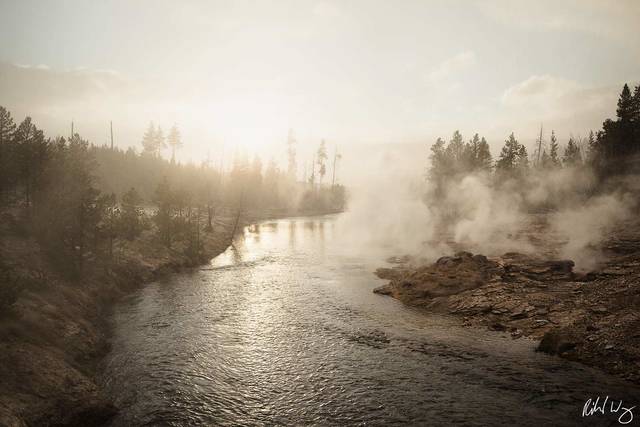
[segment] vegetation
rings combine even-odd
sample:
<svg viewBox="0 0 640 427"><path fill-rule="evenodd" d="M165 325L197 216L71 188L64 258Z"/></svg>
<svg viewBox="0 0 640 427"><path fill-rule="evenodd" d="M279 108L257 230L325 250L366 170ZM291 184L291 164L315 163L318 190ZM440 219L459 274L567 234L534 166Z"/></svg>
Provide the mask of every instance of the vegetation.
<svg viewBox="0 0 640 427"><path fill-rule="evenodd" d="M459 179L470 174L481 173L492 179L495 185L501 185L508 181L523 181L537 171L544 172L561 168L590 168L602 182L607 178L639 171L640 141L640 85L636 86L632 95L629 86L625 84L618 101L617 116L616 120L607 119L603 124L603 128L595 134L591 132L586 140L570 137L560 158L558 141L552 130L548 149L543 144L541 133L535 161L531 162L525 146L518 141L512 132L506 140L496 161L492 160L487 142L476 134L469 142L465 143L459 131L455 131L448 143L440 138L431 146L430 165L428 176L438 192L442 195L443 187L452 180Z"/></svg>
<svg viewBox="0 0 640 427"><path fill-rule="evenodd" d="M243 212L276 210L283 213L302 211L328 211L342 208L345 200L344 188L336 184L326 187L296 181L295 142L291 134L287 143L289 162L287 172L282 172L272 160L264 168L261 159L254 157L250 162L246 153L237 153L229 172L212 167L210 160L198 165L177 163L175 156L183 144L179 129L174 124L166 139L161 128L151 122L141 140L142 151L139 155L134 148L126 149L93 145L76 134L69 137L48 138L28 117L17 125L7 108L0 107L0 213L19 218L27 237L33 237L54 266L68 277L77 279L83 277L89 265L110 267L117 262L117 249L139 238L146 230L150 230L159 244L173 251L177 250L194 260L200 260L203 251L202 234L214 231L216 215L224 213L239 220ZM321 177L326 173L326 148L323 140L320 147L318 161ZM160 155L165 148L170 148L170 161ZM8 293L5 300L11 300Z"/></svg>

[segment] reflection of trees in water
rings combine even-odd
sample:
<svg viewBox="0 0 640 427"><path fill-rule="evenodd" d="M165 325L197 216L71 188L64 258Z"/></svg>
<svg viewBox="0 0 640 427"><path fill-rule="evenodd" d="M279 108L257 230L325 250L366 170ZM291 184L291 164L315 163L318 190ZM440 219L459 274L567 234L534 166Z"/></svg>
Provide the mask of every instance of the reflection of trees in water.
<svg viewBox="0 0 640 427"><path fill-rule="evenodd" d="M235 242L231 245L230 250L231 258L234 264L239 264L243 262L243 257L242 257L244 250L244 238L239 242Z"/></svg>
<svg viewBox="0 0 640 427"><path fill-rule="evenodd" d="M294 249L296 245L296 237L297 223L295 220L291 220L290 222L289 220L289 248Z"/></svg>
<svg viewBox="0 0 640 427"><path fill-rule="evenodd" d="M232 261L235 264L239 263L243 261L242 255L246 250L246 233L238 233L233 240L229 248Z"/></svg>
<svg viewBox="0 0 640 427"><path fill-rule="evenodd" d="M248 227L248 231L253 237L254 242L259 243L260 241L261 225L259 224L255 224Z"/></svg>
<svg viewBox="0 0 640 427"><path fill-rule="evenodd" d="M318 236L321 242L324 244L325 238L325 232L324 221L320 221L318 224ZM322 247L324 250L324 245Z"/></svg>

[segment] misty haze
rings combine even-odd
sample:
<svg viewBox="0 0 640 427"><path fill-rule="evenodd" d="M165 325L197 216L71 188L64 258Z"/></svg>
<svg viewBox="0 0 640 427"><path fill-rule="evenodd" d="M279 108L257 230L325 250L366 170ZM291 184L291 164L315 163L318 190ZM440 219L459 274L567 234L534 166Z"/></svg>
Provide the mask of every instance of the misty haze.
<svg viewBox="0 0 640 427"><path fill-rule="evenodd" d="M421 0L32 1L0 0L0 289L0 427L49 426L583 426L640 425L640 2L635 0Z"/></svg>

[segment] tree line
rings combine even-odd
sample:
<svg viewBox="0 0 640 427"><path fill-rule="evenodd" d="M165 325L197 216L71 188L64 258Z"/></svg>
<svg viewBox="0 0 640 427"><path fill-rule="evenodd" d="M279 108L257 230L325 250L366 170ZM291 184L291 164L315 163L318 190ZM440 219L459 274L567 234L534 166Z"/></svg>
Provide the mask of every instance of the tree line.
<svg viewBox="0 0 640 427"><path fill-rule="evenodd" d="M534 170L545 171L561 168L590 167L600 180L622 174L640 172L640 85L636 86L633 95L629 87L625 84L618 100L616 120L606 119L602 129L595 133L591 131L586 139L569 137L561 155L559 144L553 130L548 144L543 140L542 131L536 143L536 147L531 160L525 146L518 141L513 132L506 139L497 159L493 159L485 138L476 134L466 143L458 130L447 143L439 137L431 147L430 164L427 175L438 191L442 191L447 181L475 173L483 173L494 177L497 182L510 178L522 178Z"/></svg>
<svg viewBox="0 0 640 427"><path fill-rule="evenodd" d="M174 125L166 139L160 127L150 124L141 141L142 150L93 145L76 133L69 137L48 137L27 117L17 124L8 110L0 105L0 214L8 213L20 219L25 236L34 237L52 262L70 277L81 277L89 264L114 262L118 248L137 239L148 229L155 241L174 251L178 249L195 261L203 255L202 235L214 230L217 218L222 215L238 219L242 213L251 210L277 210L290 212L306 206L297 206L307 193L314 195L309 203L317 203L319 193L344 193L343 187L337 186L329 190L296 181L294 172L281 170L273 159L264 165L258 156L251 158L244 152L237 152L229 169L208 159L199 164L176 162L175 153L182 145L179 129ZM167 145L172 148L170 160L165 159L159 154ZM288 152L295 168L295 150L289 143ZM343 196L338 202L341 206L344 202Z"/></svg>

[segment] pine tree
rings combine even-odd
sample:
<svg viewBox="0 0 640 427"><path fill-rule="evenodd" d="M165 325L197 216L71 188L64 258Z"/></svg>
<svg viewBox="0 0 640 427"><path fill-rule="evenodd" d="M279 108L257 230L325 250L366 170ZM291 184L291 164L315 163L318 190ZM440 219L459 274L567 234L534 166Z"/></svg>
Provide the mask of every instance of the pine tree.
<svg viewBox="0 0 640 427"><path fill-rule="evenodd" d="M474 171L479 168L478 161L478 152L480 141L478 133L476 133L470 141L466 144L461 164L461 168L463 172L470 172Z"/></svg>
<svg viewBox="0 0 640 427"><path fill-rule="evenodd" d="M525 146L521 144L520 143L516 160L517 169L518 168L522 170L526 170L529 166L529 163L528 154Z"/></svg>
<svg viewBox="0 0 640 427"><path fill-rule="evenodd" d="M155 135L156 137L156 129L154 123L150 122L148 127L146 131L143 136L142 140L143 152L155 156L157 149Z"/></svg>
<svg viewBox="0 0 640 427"><path fill-rule="evenodd" d="M489 146L487 142L483 136L478 145L476 158L477 166L480 170L487 171L491 171L493 165L493 161Z"/></svg>
<svg viewBox="0 0 640 427"><path fill-rule="evenodd" d="M4 202L6 192L12 184L12 179L15 172L15 163L11 161L13 144L13 138L16 128L16 126L9 111L0 105L0 203Z"/></svg>
<svg viewBox="0 0 640 427"><path fill-rule="evenodd" d="M176 215L176 197L167 178L165 176L157 187L154 196L153 201L156 206L156 210L153 219L157 227L159 236L162 242L170 249L174 235L174 218Z"/></svg>
<svg viewBox="0 0 640 427"><path fill-rule="evenodd" d="M564 152L563 160L563 164L568 167L580 165L582 161L579 145L575 141L573 137L570 138Z"/></svg>
<svg viewBox="0 0 640 427"><path fill-rule="evenodd" d="M167 143L171 148L172 152L171 159L171 163L175 163L175 152L182 147L181 135L178 129L176 124L174 124L171 129L167 138Z"/></svg>
<svg viewBox="0 0 640 427"><path fill-rule="evenodd" d="M45 139L43 131L38 129L32 122L31 117L26 117L19 125L14 133L14 141L16 153L16 159L18 170L18 176L23 188L26 206L31 206L34 194L42 184L42 173L44 169L44 165L49 155L49 150L50 146L49 141Z"/></svg>
<svg viewBox="0 0 640 427"><path fill-rule="evenodd" d="M552 131L550 141L550 150L549 161L550 161L549 165L553 168L558 167L561 165L560 160L558 154L559 146L554 131Z"/></svg>
<svg viewBox="0 0 640 427"><path fill-rule="evenodd" d="M161 127L159 126L158 126L155 133L154 137L155 155L156 157L160 157L160 152L167 147L165 137Z"/></svg>
<svg viewBox="0 0 640 427"><path fill-rule="evenodd" d="M593 166L597 163L599 152L598 147L597 140L593 131L590 131L588 138L587 153L585 161L589 164Z"/></svg>
<svg viewBox="0 0 640 427"><path fill-rule="evenodd" d="M4 107L0 106L0 147L4 146L10 142L16 129L16 125L12 117L10 112Z"/></svg>
<svg viewBox="0 0 640 427"><path fill-rule="evenodd" d="M326 173L326 162L328 158L326 148L326 144L324 140L322 140L317 152L317 158L316 160L318 165L319 171L319 185L321 188L323 178Z"/></svg>
<svg viewBox="0 0 640 427"><path fill-rule="evenodd" d="M508 139L505 140L505 144L502 149L498 160L496 164L496 169L505 172L509 172L515 170L518 165L518 160L521 155L521 151L519 142L515 139L514 133L511 133Z"/></svg>
<svg viewBox="0 0 640 427"><path fill-rule="evenodd" d="M619 98L617 106L617 116L622 122L631 121L633 114L633 98L630 90L628 84L625 84Z"/></svg>
<svg viewBox="0 0 640 427"><path fill-rule="evenodd" d="M546 169L550 167L551 165L551 159L549 155L546 150L547 149L543 149L541 157L540 166L541 167L544 169Z"/></svg>
<svg viewBox="0 0 640 427"><path fill-rule="evenodd" d="M447 155L445 149L445 142L439 137L430 149L431 153L429 157L430 165L427 176L430 180L438 185L440 185L444 179L449 169L449 166L447 160Z"/></svg>
<svg viewBox="0 0 640 427"><path fill-rule="evenodd" d="M464 172L466 168L465 162L467 155L468 151L466 149L463 137L461 133L457 129L453 134L451 139L446 149L446 153L450 160L450 165L452 168L452 173L456 174Z"/></svg>
<svg viewBox="0 0 640 427"><path fill-rule="evenodd" d="M141 234L144 228L144 210L141 205L143 201L142 198L134 187L132 187L122 196L119 226L119 234L129 241L133 240Z"/></svg>
<svg viewBox="0 0 640 427"><path fill-rule="evenodd" d="M636 125L637 131L640 124L640 84L635 87L631 107L631 119Z"/></svg>

